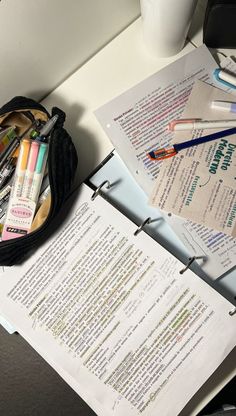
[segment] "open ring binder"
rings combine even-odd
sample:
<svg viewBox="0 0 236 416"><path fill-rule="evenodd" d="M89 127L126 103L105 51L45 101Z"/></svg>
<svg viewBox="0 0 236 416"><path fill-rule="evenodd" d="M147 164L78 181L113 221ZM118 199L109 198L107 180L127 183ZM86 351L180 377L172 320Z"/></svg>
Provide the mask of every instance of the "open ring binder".
<svg viewBox="0 0 236 416"><path fill-rule="evenodd" d="M110 182L107 180L106 180L100 184L96 189L92 195L91 198L91 200L93 200L99 195L102 188L103 186L104 188L105 184L108 190L111 186Z"/></svg>
<svg viewBox="0 0 236 416"><path fill-rule="evenodd" d="M134 233L134 236L136 236L142 231L145 226L146 225L151 223L151 218L149 217L145 219L136 230Z"/></svg>
<svg viewBox="0 0 236 416"><path fill-rule="evenodd" d="M186 266L187 267L185 267L178 272L181 274L182 274L186 271L188 270L191 265L195 260L200 259L203 257L201 256L194 256L190 257L188 262ZM232 316L236 314L236 306L235 308L229 311L229 315Z"/></svg>
<svg viewBox="0 0 236 416"><path fill-rule="evenodd" d="M195 260L200 259L203 257L201 256L194 256L190 257L188 262L186 266L178 272L181 274L182 274L187 270L188 270L191 265Z"/></svg>

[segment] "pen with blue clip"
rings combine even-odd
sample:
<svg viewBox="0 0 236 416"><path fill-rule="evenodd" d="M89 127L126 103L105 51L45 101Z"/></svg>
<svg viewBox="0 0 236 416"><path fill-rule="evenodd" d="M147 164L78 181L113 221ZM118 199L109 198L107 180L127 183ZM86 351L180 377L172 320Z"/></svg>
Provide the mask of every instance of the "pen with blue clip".
<svg viewBox="0 0 236 416"><path fill-rule="evenodd" d="M148 155L150 159L156 161L165 159L176 155L179 151L211 141L224 137L230 136L231 135L236 134L236 127L229 129L218 132L187 141L181 143L175 144L171 148L167 149L163 148L149 152Z"/></svg>

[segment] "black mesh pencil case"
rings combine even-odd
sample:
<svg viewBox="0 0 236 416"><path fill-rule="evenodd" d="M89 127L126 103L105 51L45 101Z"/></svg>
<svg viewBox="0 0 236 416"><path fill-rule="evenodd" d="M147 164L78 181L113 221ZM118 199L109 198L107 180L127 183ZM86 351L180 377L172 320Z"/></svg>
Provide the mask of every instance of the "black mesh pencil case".
<svg viewBox="0 0 236 416"><path fill-rule="evenodd" d="M48 152L45 179L47 183L47 194L45 198L37 208L30 231L22 236L5 240L0 242L0 265L4 266L8 266L22 262L24 258L36 249L51 233L51 226L54 220L61 209L71 190L77 166L77 155L76 150L71 138L68 133L63 127L65 117L65 113L57 107L53 107L51 116L48 112L42 105L31 99L19 96L15 97L0 109L0 128L3 130L13 128L16 133L17 137L26 137L39 129L46 124L51 117L57 115L57 120L47 139L48 145ZM16 160L19 155L16 148L14 155ZM14 183L14 172L12 180Z"/></svg>

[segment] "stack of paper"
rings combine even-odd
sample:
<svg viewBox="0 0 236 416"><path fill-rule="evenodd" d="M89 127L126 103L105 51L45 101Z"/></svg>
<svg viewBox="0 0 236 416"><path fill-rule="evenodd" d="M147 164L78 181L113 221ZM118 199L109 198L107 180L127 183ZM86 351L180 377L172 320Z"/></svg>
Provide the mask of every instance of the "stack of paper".
<svg viewBox="0 0 236 416"><path fill-rule="evenodd" d="M174 135L167 127L169 122L182 117L194 84L198 79L202 82L219 86L213 76L217 65L207 48L203 45L135 86L98 109L95 114L121 157L136 181L149 197L156 182L160 180L160 170L167 161L158 163L151 161L147 156L149 151L161 147L167 147L174 143ZM207 257L207 261L204 265L205 272L212 278L216 278L235 266L236 240L226 234L176 215L165 215L163 211L165 217L192 255L202 255ZM229 66L232 72L236 71L236 64L231 60L226 60L223 65Z"/></svg>
<svg viewBox="0 0 236 416"><path fill-rule="evenodd" d="M191 220L229 235L235 238L236 234L236 134L180 151L177 155L163 162L150 199L151 204L166 211ZM212 109L211 104L213 100L234 101L234 97L207 84L197 81L193 88L183 114L183 118L197 118L209 120L218 119L222 120L231 118L227 112ZM178 143L209 134L209 130L175 132L174 142Z"/></svg>

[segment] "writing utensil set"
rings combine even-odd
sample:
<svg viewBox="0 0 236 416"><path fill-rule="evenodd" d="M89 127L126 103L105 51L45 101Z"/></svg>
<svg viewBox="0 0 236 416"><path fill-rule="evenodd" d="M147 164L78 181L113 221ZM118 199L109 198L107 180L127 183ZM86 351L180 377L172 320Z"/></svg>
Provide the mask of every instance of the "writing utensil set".
<svg viewBox="0 0 236 416"><path fill-rule="evenodd" d="M184 131L198 129L218 129L227 128L218 132L214 133L195 139L188 140L184 142L175 144L169 149L164 148L153 150L147 154L151 160L158 161L172 157L176 155L179 151L211 141L221 138L236 134L236 117L235 119L223 120L212 120L190 119L184 119L174 120L170 122L168 126L169 130L174 131ZM232 103L224 101L213 101L211 105L212 109L218 109L229 112L236 113L236 103Z"/></svg>
<svg viewBox="0 0 236 416"><path fill-rule="evenodd" d="M12 135L8 142L5 138L7 144L0 155L0 221L2 225L2 240L6 240L22 236L29 233L36 210L42 183L45 173L49 145L47 137L55 124L57 120L58 116L56 115L49 120L40 130L39 132L31 128L24 132L21 137L17 136L14 129L10 131ZM1 130L0 132L0 145L1 143ZM16 151L19 153L16 158Z"/></svg>

